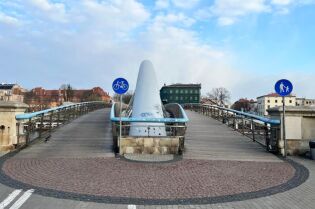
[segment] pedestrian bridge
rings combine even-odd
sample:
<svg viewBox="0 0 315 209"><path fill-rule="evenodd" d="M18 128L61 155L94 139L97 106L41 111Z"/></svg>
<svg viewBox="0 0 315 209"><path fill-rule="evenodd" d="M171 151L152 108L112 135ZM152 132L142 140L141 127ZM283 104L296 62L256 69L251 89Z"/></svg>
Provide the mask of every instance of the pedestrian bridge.
<svg viewBox="0 0 315 209"><path fill-rule="evenodd" d="M246 200L254 198L260 198L289 190L303 183L308 177L308 170L299 164L292 161L284 160L269 152L259 139L262 130L256 125L255 134L247 128L252 124L239 124L238 130L234 128L236 124L226 122L235 118L225 112L218 113L210 109L191 108L186 110L189 120L185 137L185 148L183 153L164 162L136 162L114 154L113 149L112 122L110 120L110 109L101 105L97 106L93 105L93 109L88 109L89 104L77 108L71 115L55 114L46 118L39 116L39 120L28 127L40 126L46 129L46 132L26 136L28 146L16 152L13 152L0 159L0 183L8 186L27 190L33 189L36 194L51 197L111 204L167 205L174 204L207 204ZM57 119L56 126L60 126L59 122L69 117L73 120L53 130L51 117ZM210 117L210 111L218 115L217 120ZM31 140L41 135L42 140ZM254 140L247 135L254 136ZM222 115L225 119L222 124ZM44 126L45 120L48 125ZM240 120L245 118L236 118Z"/></svg>

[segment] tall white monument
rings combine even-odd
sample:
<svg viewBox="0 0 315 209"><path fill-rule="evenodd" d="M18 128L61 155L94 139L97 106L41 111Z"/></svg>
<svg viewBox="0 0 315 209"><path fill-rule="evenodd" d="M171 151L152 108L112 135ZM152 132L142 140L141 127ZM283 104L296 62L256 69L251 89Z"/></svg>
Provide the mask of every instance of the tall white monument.
<svg viewBox="0 0 315 209"><path fill-rule="evenodd" d="M134 97L132 111L132 118L163 118L162 102L161 102L159 90L156 75L152 63L148 60L144 60L140 65ZM165 125L164 123L145 123L132 123L130 130L130 136L166 136Z"/></svg>

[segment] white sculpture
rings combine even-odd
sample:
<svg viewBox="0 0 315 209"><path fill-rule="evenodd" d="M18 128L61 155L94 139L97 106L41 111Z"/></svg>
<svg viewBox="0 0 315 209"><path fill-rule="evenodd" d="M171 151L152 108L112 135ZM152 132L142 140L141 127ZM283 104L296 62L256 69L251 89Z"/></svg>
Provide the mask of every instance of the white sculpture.
<svg viewBox="0 0 315 209"><path fill-rule="evenodd" d="M132 109L132 118L163 118L162 102L161 102L158 85L154 69L152 64L149 60L144 60L141 64L139 70L135 92L134 97ZM131 124L129 136L166 136L165 125L164 123L154 123L136 122Z"/></svg>

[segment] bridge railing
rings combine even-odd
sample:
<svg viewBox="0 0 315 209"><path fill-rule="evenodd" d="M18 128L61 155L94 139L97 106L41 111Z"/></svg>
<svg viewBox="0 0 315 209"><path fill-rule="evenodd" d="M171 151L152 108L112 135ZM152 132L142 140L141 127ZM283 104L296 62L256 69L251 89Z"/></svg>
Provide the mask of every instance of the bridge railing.
<svg viewBox="0 0 315 209"><path fill-rule="evenodd" d="M35 112L16 115L17 124L17 146L26 145L35 139L40 138L47 140L49 139L53 130L83 115L98 109L103 108L110 105L100 101L96 101L94 102L85 102L66 105L40 111Z"/></svg>
<svg viewBox="0 0 315 209"><path fill-rule="evenodd" d="M230 127L244 135L250 138L254 141L266 147L267 150L273 152L278 152L278 141L280 138L280 120L276 120L263 117L256 115L235 110L215 105L187 104L183 108L192 110L213 118L220 121Z"/></svg>
<svg viewBox="0 0 315 209"><path fill-rule="evenodd" d="M119 146L118 141L119 143L120 120L122 121L121 130L121 137L128 137L130 130L131 126L145 128L149 138L150 132L157 128L164 127L167 135L166 137L178 137L180 141L180 150L181 152L184 148L185 133L187 128L186 124L189 120L183 108L178 104L173 104L174 106L172 108L179 112L180 118L142 118L119 116L118 108L120 104L116 103L112 106L111 113L112 131L114 148L115 152L119 152ZM163 138L162 136L159 138ZM145 137L147 136L142 136Z"/></svg>

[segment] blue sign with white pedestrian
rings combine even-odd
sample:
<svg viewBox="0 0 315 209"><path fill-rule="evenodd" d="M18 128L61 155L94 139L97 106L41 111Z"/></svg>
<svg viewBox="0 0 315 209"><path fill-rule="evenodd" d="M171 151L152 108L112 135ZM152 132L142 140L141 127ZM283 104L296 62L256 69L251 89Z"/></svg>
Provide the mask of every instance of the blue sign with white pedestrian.
<svg viewBox="0 0 315 209"><path fill-rule="evenodd" d="M127 80L123 78L117 78L117 80L116 78L112 84L112 87L115 93L119 94L123 94L127 92L129 88L129 84Z"/></svg>
<svg viewBox="0 0 315 209"><path fill-rule="evenodd" d="M289 80L284 79L280 79L282 80L277 81L275 85L275 91L281 96L286 96L291 94L289 93L291 93L293 89L293 85L292 84Z"/></svg>

